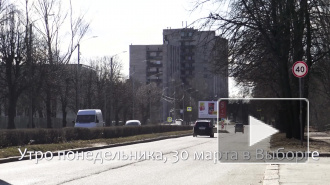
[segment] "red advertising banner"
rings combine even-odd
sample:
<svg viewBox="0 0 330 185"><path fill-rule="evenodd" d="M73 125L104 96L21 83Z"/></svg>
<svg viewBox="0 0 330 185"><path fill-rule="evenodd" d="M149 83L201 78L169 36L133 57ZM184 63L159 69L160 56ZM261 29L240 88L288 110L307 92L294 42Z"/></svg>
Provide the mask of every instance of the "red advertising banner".
<svg viewBox="0 0 330 185"><path fill-rule="evenodd" d="M219 118L226 118L227 117L226 114L226 101L220 101L219 104Z"/></svg>

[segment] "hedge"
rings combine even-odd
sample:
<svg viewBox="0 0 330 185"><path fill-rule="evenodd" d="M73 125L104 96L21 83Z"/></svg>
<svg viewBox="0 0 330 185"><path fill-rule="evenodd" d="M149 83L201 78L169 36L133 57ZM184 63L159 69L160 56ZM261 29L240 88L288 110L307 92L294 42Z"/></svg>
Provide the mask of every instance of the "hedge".
<svg viewBox="0 0 330 185"><path fill-rule="evenodd" d="M26 129L4 130L0 130L0 148L12 146L17 146L26 145L30 143L37 144L44 144L57 143L68 142L74 140L88 140L106 138L113 138L124 137L143 134L160 133L165 132L176 131L189 130L193 128L190 126L162 125L149 125L147 126L119 126L113 127L91 128L74 128L48 129Z"/></svg>

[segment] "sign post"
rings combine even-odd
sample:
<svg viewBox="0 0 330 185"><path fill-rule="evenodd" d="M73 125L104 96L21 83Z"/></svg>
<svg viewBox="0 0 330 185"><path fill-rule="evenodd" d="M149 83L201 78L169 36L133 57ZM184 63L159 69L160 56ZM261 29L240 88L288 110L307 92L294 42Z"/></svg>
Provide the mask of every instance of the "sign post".
<svg viewBox="0 0 330 185"><path fill-rule="evenodd" d="M299 97L302 98L302 77L306 76L308 72L308 67L306 63L302 61L298 61L293 64L292 71L295 76L299 78ZM303 145L303 129L302 124L303 126L302 119L302 101L300 101L300 118L299 116L300 122L300 135L301 145Z"/></svg>
<svg viewBox="0 0 330 185"><path fill-rule="evenodd" d="M219 110L219 118L221 119L222 118L226 118L227 117L226 114L226 101L220 101L219 104L220 109Z"/></svg>

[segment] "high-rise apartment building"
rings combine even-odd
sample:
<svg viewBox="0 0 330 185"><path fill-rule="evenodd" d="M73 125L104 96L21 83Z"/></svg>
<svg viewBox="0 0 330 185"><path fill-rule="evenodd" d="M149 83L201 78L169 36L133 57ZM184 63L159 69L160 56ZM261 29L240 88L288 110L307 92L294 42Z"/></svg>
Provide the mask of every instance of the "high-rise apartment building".
<svg viewBox="0 0 330 185"><path fill-rule="evenodd" d="M215 100L228 97L228 53L227 40L215 35L215 31L201 31L191 28L183 28L179 29L167 29L163 30L163 45L130 45L130 78L135 81L146 84L155 82L162 90L163 100L158 111L152 115L154 121L165 121L166 117L170 116L174 119L184 118L185 109L184 102L184 98L185 94L195 92L198 99L195 101L208 100Z"/></svg>

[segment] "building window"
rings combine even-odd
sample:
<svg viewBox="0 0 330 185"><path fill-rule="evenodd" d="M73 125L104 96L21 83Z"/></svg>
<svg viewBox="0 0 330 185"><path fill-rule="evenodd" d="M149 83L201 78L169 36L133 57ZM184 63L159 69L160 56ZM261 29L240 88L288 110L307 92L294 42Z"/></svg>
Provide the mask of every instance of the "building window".
<svg viewBox="0 0 330 185"><path fill-rule="evenodd" d="M151 52L150 51L149 56L153 57L157 55L157 53L155 52Z"/></svg>
<svg viewBox="0 0 330 185"><path fill-rule="evenodd" d="M204 74L204 78L208 78L208 75L206 74Z"/></svg>

